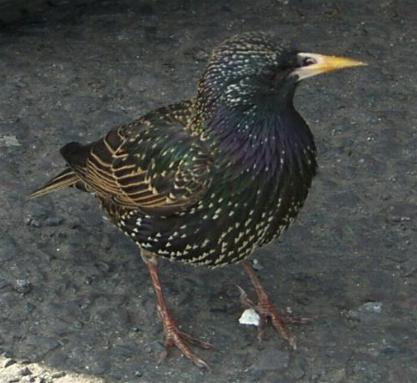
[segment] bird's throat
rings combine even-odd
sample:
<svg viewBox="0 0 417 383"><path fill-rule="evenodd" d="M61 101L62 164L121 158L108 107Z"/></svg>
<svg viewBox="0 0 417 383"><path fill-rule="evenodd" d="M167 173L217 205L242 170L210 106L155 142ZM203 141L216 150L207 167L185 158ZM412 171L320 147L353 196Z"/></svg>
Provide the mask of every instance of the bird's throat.
<svg viewBox="0 0 417 383"><path fill-rule="evenodd" d="M211 115L204 127L202 134L203 139L207 140L213 151L218 152L218 157L222 160L223 166L237 166L254 175L263 172L273 175L280 171L285 166L293 168L299 168L314 172L316 164L315 159L315 147L313 137L306 123L293 107L282 110L275 111L271 108L265 109L255 106L250 108L232 111L220 108L215 113Z"/></svg>

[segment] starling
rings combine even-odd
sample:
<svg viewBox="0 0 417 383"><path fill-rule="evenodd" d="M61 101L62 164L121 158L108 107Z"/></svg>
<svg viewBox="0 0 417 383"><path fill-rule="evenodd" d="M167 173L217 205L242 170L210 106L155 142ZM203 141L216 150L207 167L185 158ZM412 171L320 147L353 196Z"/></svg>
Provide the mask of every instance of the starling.
<svg viewBox="0 0 417 383"><path fill-rule="evenodd" d="M180 330L166 303L158 274L158 262L160 258L213 267L241 262L256 290L259 302L254 307L264 319L268 319L279 333L295 348L295 340L288 330L283 317L272 303L247 258L258 248L279 237L295 218L306 198L317 168L315 143L310 128L293 106L293 96L300 81L318 74L366 64L352 59L298 51L270 34L257 32L241 34L228 39L215 49L199 82L196 95L191 99L152 111L131 123L113 129L104 137L90 144L69 143L60 150L67 164L62 172L30 196L37 197L68 187L74 187L94 194L114 224L138 245L142 257L149 270L158 303L158 310L163 324L166 347L174 346L199 367L208 368L207 363L193 352L191 344L210 349L210 344L201 341Z"/></svg>

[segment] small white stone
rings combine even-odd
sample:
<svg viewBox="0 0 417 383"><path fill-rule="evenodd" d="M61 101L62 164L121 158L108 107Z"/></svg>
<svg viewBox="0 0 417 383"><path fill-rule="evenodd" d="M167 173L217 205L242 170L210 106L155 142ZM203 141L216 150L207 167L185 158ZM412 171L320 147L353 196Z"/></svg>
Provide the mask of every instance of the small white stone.
<svg viewBox="0 0 417 383"><path fill-rule="evenodd" d="M9 147L17 147L21 146L21 145L17 138L13 135L6 135L0 137L0 146Z"/></svg>
<svg viewBox="0 0 417 383"><path fill-rule="evenodd" d="M259 326L260 322L260 316L254 309L250 308L245 310L244 310L240 318L239 319L239 323L242 324L246 325Z"/></svg>

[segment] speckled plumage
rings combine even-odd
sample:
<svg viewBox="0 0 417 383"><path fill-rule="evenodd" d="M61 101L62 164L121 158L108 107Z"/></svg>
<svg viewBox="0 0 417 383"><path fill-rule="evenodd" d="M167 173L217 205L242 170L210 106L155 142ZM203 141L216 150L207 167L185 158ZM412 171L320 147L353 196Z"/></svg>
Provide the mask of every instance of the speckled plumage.
<svg viewBox="0 0 417 383"><path fill-rule="evenodd" d="M292 98L297 82L286 77L293 64L290 49L272 42L266 34L256 33L234 37L216 49L200 82L198 93L194 99L156 110L129 124L110 131L105 138L85 146L74 143L66 145L61 151L81 187L94 192L116 225L142 248L163 257L195 264L219 266L236 262L250 255L255 248L273 240L292 222L305 199L316 169L315 147L312 135L307 125L293 107ZM276 66L281 66L283 70L276 75Z"/></svg>

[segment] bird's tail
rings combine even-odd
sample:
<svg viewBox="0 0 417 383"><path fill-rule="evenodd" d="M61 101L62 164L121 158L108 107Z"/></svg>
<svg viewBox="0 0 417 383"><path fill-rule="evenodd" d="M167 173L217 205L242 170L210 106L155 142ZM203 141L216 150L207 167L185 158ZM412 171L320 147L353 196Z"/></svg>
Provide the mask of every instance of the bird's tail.
<svg viewBox="0 0 417 383"><path fill-rule="evenodd" d="M67 168L59 174L53 178L43 186L30 194L31 199L43 196L52 192L63 189L68 187L73 186L81 180L79 178L71 168Z"/></svg>

